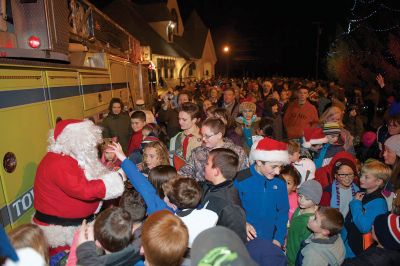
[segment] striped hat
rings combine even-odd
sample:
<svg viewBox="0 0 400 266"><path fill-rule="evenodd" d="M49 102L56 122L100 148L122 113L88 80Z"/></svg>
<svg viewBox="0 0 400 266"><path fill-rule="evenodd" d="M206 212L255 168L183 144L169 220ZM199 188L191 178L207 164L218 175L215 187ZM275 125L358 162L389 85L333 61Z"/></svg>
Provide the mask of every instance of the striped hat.
<svg viewBox="0 0 400 266"><path fill-rule="evenodd" d="M380 244L386 249L396 250L400 250L400 216L393 214L383 214L376 217L374 221L374 228L375 234Z"/></svg>
<svg viewBox="0 0 400 266"><path fill-rule="evenodd" d="M323 125L323 131L325 135L341 134L341 128L339 124L340 123L334 122L328 122Z"/></svg>

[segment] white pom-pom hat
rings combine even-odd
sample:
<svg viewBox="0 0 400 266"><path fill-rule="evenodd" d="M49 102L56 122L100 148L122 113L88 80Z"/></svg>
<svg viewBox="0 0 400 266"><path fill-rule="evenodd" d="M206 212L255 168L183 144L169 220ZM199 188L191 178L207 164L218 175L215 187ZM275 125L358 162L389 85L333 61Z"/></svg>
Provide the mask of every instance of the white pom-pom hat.
<svg viewBox="0 0 400 266"><path fill-rule="evenodd" d="M289 164L289 157L287 149L287 144L283 142L280 142L270 138L266 137L258 141L253 144L250 153L250 158L252 162L257 160L267 162L282 162L285 164Z"/></svg>

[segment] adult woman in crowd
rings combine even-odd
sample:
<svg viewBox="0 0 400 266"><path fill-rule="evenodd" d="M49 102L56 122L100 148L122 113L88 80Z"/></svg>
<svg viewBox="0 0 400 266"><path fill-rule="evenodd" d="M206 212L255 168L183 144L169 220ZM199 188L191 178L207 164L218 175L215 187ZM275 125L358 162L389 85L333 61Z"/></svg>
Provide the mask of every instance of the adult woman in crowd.
<svg viewBox="0 0 400 266"><path fill-rule="evenodd" d="M123 111L124 106L120 98L112 98L109 105L109 112L107 116L103 120L101 125L103 128L103 138L117 138L117 140L121 145L125 153L127 153L128 147L128 143L132 132L129 114Z"/></svg>

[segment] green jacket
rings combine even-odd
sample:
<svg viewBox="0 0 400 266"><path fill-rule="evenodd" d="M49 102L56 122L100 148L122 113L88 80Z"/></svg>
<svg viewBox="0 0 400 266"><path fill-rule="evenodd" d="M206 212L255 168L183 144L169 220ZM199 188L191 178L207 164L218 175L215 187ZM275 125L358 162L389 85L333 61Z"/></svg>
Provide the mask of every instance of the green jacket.
<svg viewBox="0 0 400 266"><path fill-rule="evenodd" d="M309 218L315 214L311 213L300 214L300 208L297 208L293 215L291 220L287 238L287 248L286 252L288 259L289 265L295 265L296 257L298 252L299 252L302 241L308 238L312 233L308 228L307 225Z"/></svg>
<svg viewBox="0 0 400 266"><path fill-rule="evenodd" d="M106 117L102 121L101 125L103 129L103 138L108 138L117 137L118 141L121 145L125 154L128 150L129 140L132 132L130 116L126 112L122 112L117 115L111 113Z"/></svg>

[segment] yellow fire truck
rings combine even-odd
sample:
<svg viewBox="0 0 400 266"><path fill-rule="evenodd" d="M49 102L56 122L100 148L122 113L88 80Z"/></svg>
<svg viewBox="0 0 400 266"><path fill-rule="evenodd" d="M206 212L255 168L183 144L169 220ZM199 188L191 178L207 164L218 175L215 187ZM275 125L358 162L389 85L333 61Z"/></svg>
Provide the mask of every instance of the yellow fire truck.
<svg viewBox="0 0 400 266"><path fill-rule="evenodd" d="M140 63L140 43L126 31L85 0L0 0L0 121L2 126L0 132L0 154L2 161L0 172L0 223L7 229L29 221L33 213L33 192L32 187L37 166L46 151L49 128L53 128L57 120L73 118L79 119L90 118L98 124L107 112L109 102L112 97L120 97L127 107L132 107L135 99L142 98L148 103L152 100L154 94L148 81L148 67Z"/></svg>

